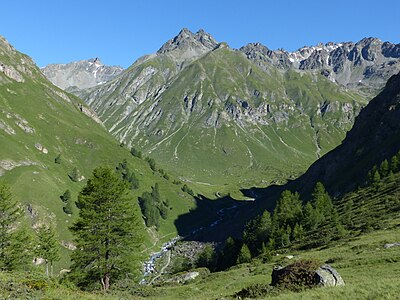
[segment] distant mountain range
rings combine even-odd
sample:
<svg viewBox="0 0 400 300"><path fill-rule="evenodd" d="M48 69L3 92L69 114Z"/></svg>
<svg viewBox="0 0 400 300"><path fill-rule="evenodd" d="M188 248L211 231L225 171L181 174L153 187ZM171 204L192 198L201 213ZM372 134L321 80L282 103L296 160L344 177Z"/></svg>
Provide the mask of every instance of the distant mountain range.
<svg viewBox="0 0 400 300"><path fill-rule="evenodd" d="M106 82L78 93L98 115L108 130L120 141L144 151L147 155L154 156L161 164L186 180L202 185L216 185L212 190L229 190L229 184L242 186L261 185L277 182L299 175L315 160L338 145L351 127L358 112L379 89L389 77L400 70L400 46L369 37L356 43L332 43L302 48L297 51L271 50L258 43L250 44L237 50L231 48L225 43L220 43L202 29L195 34L184 28L177 36L167 42L154 54L143 56L130 67Z"/></svg>
<svg viewBox="0 0 400 300"><path fill-rule="evenodd" d="M79 92L80 90L87 89L106 82L112 79L123 71L123 68L116 66L107 66L103 65L99 58L92 58L94 59L83 60L66 64L51 64L41 69L45 76L55 85L64 90L72 92Z"/></svg>

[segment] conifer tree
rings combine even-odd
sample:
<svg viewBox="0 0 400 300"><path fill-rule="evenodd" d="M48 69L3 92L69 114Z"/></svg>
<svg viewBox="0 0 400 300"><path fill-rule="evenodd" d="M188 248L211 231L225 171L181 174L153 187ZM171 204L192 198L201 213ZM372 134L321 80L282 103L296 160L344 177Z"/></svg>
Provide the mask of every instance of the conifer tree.
<svg viewBox="0 0 400 300"><path fill-rule="evenodd" d="M321 223L322 219L322 218L321 214L316 211L311 203L312 202L307 202L307 203L304 208L304 213L303 224L306 230L312 230L316 229L319 224Z"/></svg>
<svg viewBox="0 0 400 300"><path fill-rule="evenodd" d="M398 172L399 168L399 161L397 155L396 155L392 157L390 164L390 170L394 173Z"/></svg>
<svg viewBox="0 0 400 300"><path fill-rule="evenodd" d="M120 278L124 278L134 272L136 260L134 256L141 241L141 226L134 207L134 199L129 193L127 183L121 180L119 176L109 167L99 167L94 170L92 176L79 194L78 203L80 210L78 219L71 228L75 236L75 241L77 248L71 255L72 263L70 277L81 287L90 285L100 281L104 290L108 290L112 282Z"/></svg>
<svg viewBox="0 0 400 300"><path fill-rule="evenodd" d="M50 225L41 225L37 230L37 235L38 245L36 250L36 254L40 257L44 259L46 263L46 276L53 276L53 262L60 260L60 249L59 244L54 227Z"/></svg>
<svg viewBox="0 0 400 300"><path fill-rule="evenodd" d="M389 163L387 159L385 159L381 164L379 170L379 174L380 172L381 177L385 177L388 176L390 168L389 170Z"/></svg>
<svg viewBox="0 0 400 300"><path fill-rule="evenodd" d="M380 185L381 178L380 174L377 169L373 175L372 185L375 189L379 189Z"/></svg>
<svg viewBox="0 0 400 300"><path fill-rule="evenodd" d="M71 193L69 189L67 189L60 197L62 201L66 203L71 200Z"/></svg>
<svg viewBox="0 0 400 300"><path fill-rule="evenodd" d="M13 198L9 186L0 183L0 270L14 270L20 268L29 264L33 257L32 246L32 239L29 230L23 221L23 211L18 204Z"/></svg>
<svg viewBox="0 0 400 300"><path fill-rule="evenodd" d="M274 226L283 227L286 229L286 225L294 226L296 222L299 222L302 218L302 204L298 193L292 193L286 189L282 193L278 201L274 210L273 217Z"/></svg>
<svg viewBox="0 0 400 300"><path fill-rule="evenodd" d="M238 256L237 261L238 264L247 263L251 261L251 254L249 248L246 244L243 244L241 248Z"/></svg>
<svg viewBox="0 0 400 300"><path fill-rule="evenodd" d="M333 208L332 200L331 199L329 195L326 191L324 186L321 182L317 182L313 192L313 194L312 192L314 208L315 208L317 212L321 213L324 219L331 216Z"/></svg>
<svg viewBox="0 0 400 300"><path fill-rule="evenodd" d="M216 265L216 254L214 248L209 244L207 244L204 248L202 252L200 253L196 263L197 267L205 267L207 268L211 271L215 271Z"/></svg>

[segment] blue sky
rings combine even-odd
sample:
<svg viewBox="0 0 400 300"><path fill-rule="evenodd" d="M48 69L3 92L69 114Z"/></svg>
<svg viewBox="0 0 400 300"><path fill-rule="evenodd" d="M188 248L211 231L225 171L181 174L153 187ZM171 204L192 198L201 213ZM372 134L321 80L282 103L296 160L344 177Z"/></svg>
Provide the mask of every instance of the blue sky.
<svg viewBox="0 0 400 300"><path fill-rule="evenodd" d="M0 34L7 38L17 49L31 56L40 67L50 63L66 63L71 61L99 57L106 64L127 67L142 55L156 52L163 43L173 37L185 26L194 32L201 28L212 35L219 41L226 41L231 47L238 48L250 42L260 42L272 49L283 48L292 51L306 45L312 45L322 42L358 41L362 38L371 36L395 43L400 43L400 1L344 0L289 0L285 1L217 0L189 1L173 0L169 1L115 0L110 1L98 0L20 0L16 1L4 1L1 5Z"/></svg>

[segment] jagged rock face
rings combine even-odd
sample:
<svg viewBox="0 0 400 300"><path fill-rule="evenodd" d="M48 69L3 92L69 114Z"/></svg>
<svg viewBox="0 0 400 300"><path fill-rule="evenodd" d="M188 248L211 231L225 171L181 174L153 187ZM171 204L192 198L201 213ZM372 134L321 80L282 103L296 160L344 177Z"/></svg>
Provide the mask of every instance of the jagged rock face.
<svg viewBox="0 0 400 300"><path fill-rule="evenodd" d="M157 52L157 54L166 54L172 57L176 64L180 66L185 62L189 62L198 57L214 49L218 44L216 40L209 34L203 30L199 30L198 32L194 34L184 27L176 37L170 40L163 45Z"/></svg>
<svg viewBox="0 0 400 300"><path fill-rule="evenodd" d="M266 70L271 66L276 66L280 68L285 69L291 68L293 64L291 60L287 51L281 50L277 50L273 51L269 49L263 45L259 43L251 43L239 49L239 51L243 52L248 58L256 62L258 66Z"/></svg>
<svg viewBox="0 0 400 300"><path fill-rule="evenodd" d="M400 71L400 45L392 44L388 42L384 43L378 39L374 38L366 38L356 43L349 42L343 43L330 43L309 47L304 47L296 51L291 53L281 49L272 51L258 43L246 45L238 50L246 54L248 58L267 68L269 64L285 69L295 69L307 71L318 71L327 78L349 88L358 89L366 88L373 89L378 89L382 87L389 77ZM268 64L264 66L264 61Z"/></svg>
<svg viewBox="0 0 400 300"><path fill-rule="evenodd" d="M42 68L42 71L47 78L55 85L62 89L72 92L77 92L80 90L87 89L108 81L112 79L123 71L123 68L116 66L107 66L101 63L100 58L95 58L93 59L85 60L64 64L52 64Z"/></svg>
<svg viewBox="0 0 400 300"><path fill-rule="evenodd" d="M126 71L107 83L89 90L84 99L96 112L110 132L120 141L143 150L146 154L156 157L159 162L171 169L178 170L185 177L198 172L214 176L223 173L229 176L245 170L252 176L261 177L251 169L263 165L269 165L266 176L275 176L284 169L294 169L298 172L321 155L336 146L352 126L354 118L365 103L360 95L348 91L318 74L292 70L290 56L282 50L278 53L271 51L259 44L248 46L245 54L241 51L233 50L223 43L219 44L202 30L195 34L183 29L177 37L167 42L157 53L140 59ZM305 49L300 55L307 56Z"/></svg>

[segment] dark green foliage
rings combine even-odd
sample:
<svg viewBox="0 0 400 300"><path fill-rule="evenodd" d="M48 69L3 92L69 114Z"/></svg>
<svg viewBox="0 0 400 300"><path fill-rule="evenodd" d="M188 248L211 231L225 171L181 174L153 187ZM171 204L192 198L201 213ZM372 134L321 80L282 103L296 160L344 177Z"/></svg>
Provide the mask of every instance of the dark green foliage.
<svg viewBox="0 0 400 300"><path fill-rule="evenodd" d="M193 197L195 196L194 192L185 184L184 184L181 189L183 192L187 193Z"/></svg>
<svg viewBox="0 0 400 300"><path fill-rule="evenodd" d="M302 225L298 223L296 223L293 229L292 236L294 241L298 241L303 239L305 235L305 233L304 229Z"/></svg>
<svg viewBox="0 0 400 300"><path fill-rule="evenodd" d="M121 179L127 182L128 182L129 187L131 190L138 189L139 187L139 181L135 174L134 173L130 168L126 159L124 159L121 163L120 162L116 168L116 172L120 175Z"/></svg>
<svg viewBox="0 0 400 300"><path fill-rule="evenodd" d="M10 188L6 185L0 183L0 270L5 271L15 270L26 266L31 262L33 257L32 244L32 237L27 227L23 222L23 211L15 200L13 200Z"/></svg>
<svg viewBox="0 0 400 300"><path fill-rule="evenodd" d="M304 213L303 224L305 229L308 230L312 230L316 229L319 224L323 221L323 216L315 209L311 203L311 202L307 202L307 203L304 208Z"/></svg>
<svg viewBox="0 0 400 300"><path fill-rule="evenodd" d="M65 203L69 202L71 199L71 193L69 189L67 189L60 197L61 200Z"/></svg>
<svg viewBox="0 0 400 300"><path fill-rule="evenodd" d="M163 202L160 195L158 182L152 189L151 193L145 192L139 198L139 204L147 227L155 226L158 227L159 225L159 221L160 217L164 219L168 218L168 208L169 204L167 200Z"/></svg>
<svg viewBox="0 0 400 300"><path fill-rule="evenodd" d="M163 203L162 202L159 206L159 212L162 219L166 220L168 217L168 207Z"/></svg>
<svg viewBox="0 0 400 300"><path fill-rule="evenodd" d="M389 175L389 171L390 171L389 167L389 163L388 160L385 159L381 164L379 168L379 172L381 176L381 177L385 177Z"/></svg>
<svg viewBox="0 0 400 300"><path fill-rule="evenodd" d="M173 184L178 185L180 185L182 182L179 180L175 180L174 179Z"/></svg>
<svg viewBox="0 0 400 300"><path fill-rule="evenodd" d="M130 151L132 155L138 158L142 158L142 152L138 150L133 147L132 147Z"/></svg>
<svg viewBox="0 0 400 300"><path fill-rule="evenodd" d="M232 296L236 299L258 298L264 297L268 295L269 295L273 296L278 294L279 292L278 288L273 287L268 284L254 284L244 288Z"/></svg>
<svg viewBox="0 0 400 300"><path fill-rule="evenodd" d="M248 246L245 244L243 244L238 255L237 262L239 264L246 263L250 262L252 257Z"/></svg>
<svg viewBox="0 0 400 300"><path fill-rule="evenodd" d="M276 205L273 216L274 221L274 225L280 227L285 227L288 225L292 227L301 220L302 216L302 203L299 197L299 193L292 193L287 190L282 192L281 196Z"/></svg>
<svg viewBox="0 0 400 300"><path fill-rule="evenodd" d="M154 159L149 157L145 157L147 158L145 159L151 169L151 170L155 172L157 170L156 165L156 163Z"/></svg>
<svg viewBox="0 0 400 300"><path fill-rule="evenodd" d="M217 266L216 267L217 259L217 255L212 245L208 244L207 244L199 255L196 262L196 266L199 267L205 267L209 269L211 271L215 271Z"/></svg>
<svg viewBox="0 0 400 300"><path fill-rule="evenodd" d="M247 244L253 256L259 255L263 244L267 243L271 235L273 230L271 217L269 211L264 211L263 214L249 221L246 225L243 236L244 243Z"/></svg>
<svg viewBox="0 0 400 300"><path fill-rule="evenodd" d="M376 190L378 190L381 184L381 178L380 174L377 169L373 174L372 185Z"/></svg>
<svg viewBox="0 0 400 300"><path fill-rule="evenodd" d="M61 154L59 154L55 157L54 162L57 164L61 164L62 159L61 158Z"/></svg>
<svg viewBox="0 0 400 300"><path fill-rule="evenodd" d="M236 240L235 241L232 237L228 237L224 244L224 245L223 249L219 256L218 261L218 269L220 270L224 270L234 265L237 261L237 260L242 244L240 241Z"/></svg>
<svg viewBox="0 0 400 300"><path fill-rule="evenodd" d="M53 276L53 262L60 260L60 248L58 240L56 234L55 229L51 226L41 225L37 230L37 240L38 242L36 250L36 255L44 259L46 263L46 276ZM50 266L50 272L48 271Z"/></svg>
<svg viewBox="0 0 400 300"><path fill-rule="evenodd" d="M342 222L347 225L350 226L352 225L353 211L353 209L354 203L352 199L348 199L348 200L344 205L342 217Z"/></svg>
<svg viewBox="0 0 400 300"><path fill-rule="evenodd" d="M80 173L79 175L79 171L76 167L70 172L72 173L68 174L69 178L74 182L78 182L79 181Z"/></svg>
<svg viewBox="0 0 400 300"><path fill-rule="evenodd" d="M312 195L314 197L313 198L312 202L316 211L321 214L323 220L330 217L332 213L333 207L332 201L329 195L326 191L324 186L321 182L317 182Z"/></svg>
<svg viewBox="0 0 400 300"><path fill-rule="evenodd" d="M78 203L80 210L78 219L71 228L75 236L75 241L77 248L71 255L72 264L69 278L81 288L92 288L100 283L104 290L108 290L110 284L135 272L138 268L137 263L138 246L141 241L142 228L134 206L134 199L129 193L127 183L121 180L119 176L109 167L99 167L94 170L86 185L79 194Z"/></svg>
<svg viewBox="0 0 400 300"><path fill-rule="evenodd" d="M65 205L63 208L64 213L65 213L69 215L73 214L72 201L73 200L69 200Z"/></svg>
<svg viewBox="0 0 400 300"><path fill-rule="evenodd" d="M399 170L399 160L397 155L396 155L392 157L390 164L390 170L394 173L398 172Z"/></svg>

